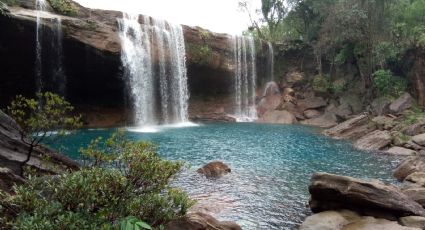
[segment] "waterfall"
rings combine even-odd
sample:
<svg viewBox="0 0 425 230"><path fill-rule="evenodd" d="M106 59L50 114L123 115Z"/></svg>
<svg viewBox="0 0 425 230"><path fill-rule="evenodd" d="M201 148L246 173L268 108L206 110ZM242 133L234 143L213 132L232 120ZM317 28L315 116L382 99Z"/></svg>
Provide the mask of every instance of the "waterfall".
<svg viewBox="0 0 425 230"><path fill-rule="evenodd" d="M268 44L268 54L267 63L269 74L269 81L274 81L274 53L272 44L269 41Z"/></svg>
<svg viewBox="0 0 425 230"><path fill-rule="evenodd" d="M233 40L235 69L234 80L234 97L235 109L234 114L238 121L251 121L256 119L257 117L255 105L256 91L256 57L254 39L251 37L239 36L235 36Z"/></svg>
<svg viewBox="0 0 425 230"><path fill-rule="evenodd" d="M123 19L118 19L122 49L121 57L130 93L134 115L135 124L139 126L145 126L161 124L179 123L188 121L188 102L189 96L187 82L187 77L185 49L183 31L181 25L173 25L165 21L151 18L147 16L143 16L143 24L139 24L139 15L134 15L123 12Z"/></svg>
<svg viewBox="0 0 425 230"><path fill-rule="evenodd" d="M54 92L62 96L65 96L66 86L66 78L64 72L62 62L63 64L63 44L62 23L60 17L56 18L51 18L52 30L51 36L47 36L44 38L45 33L44 28L42 15L46 7L46 0L36 0L36 7L37 12L36 17L36 51L35 68L36 90L37 93L48 91ZM43 49L43 41L50 42L45 52ZM49 71L44 70L43 67L43 63L48 63L44 65L49 67ZM45 58L44 55L48 55Z"/></svg>
<svg viewBox="0 0 425 230"><path fill-rule="evenodd" d="M36 0L36 12L37 10L36 19L36 54L35 67L36 87L36 91L37 93L41 92L43 87L42 74L42 53L41 55L42 49L42 41L43 27L41 19L41 15L44 10L45 12L46 4L45 0Z"/></svg>

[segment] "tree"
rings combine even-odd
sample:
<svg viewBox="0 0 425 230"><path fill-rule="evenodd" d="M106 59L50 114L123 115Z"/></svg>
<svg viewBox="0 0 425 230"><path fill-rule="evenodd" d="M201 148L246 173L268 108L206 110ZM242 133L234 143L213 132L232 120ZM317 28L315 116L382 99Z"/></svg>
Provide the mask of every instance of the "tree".
<svg viewBox="0 0 425 230"><path fill-rule="evenodd" d="M27 145L28 145L28 149L26 159L20 163L22 177L24 174L24 166L30 161L33 151L45 141L51 143L56 141L68 132L78 128L82 126L81 116L77 116L71 115L74 108L64 98L49 92L36 94L38 99L29 99L19 95L14 99L8 109L9 114L20 126L20 131L21 141ZM49 137L48 140L45 138Z"/></svg>

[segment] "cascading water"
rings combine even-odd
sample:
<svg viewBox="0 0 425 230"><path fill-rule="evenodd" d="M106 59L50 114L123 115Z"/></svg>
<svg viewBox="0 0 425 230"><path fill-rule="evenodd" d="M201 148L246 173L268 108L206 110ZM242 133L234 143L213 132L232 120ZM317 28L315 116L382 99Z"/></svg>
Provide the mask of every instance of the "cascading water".
<svg viewBox="0 0 425 230"><path fill-rule="evenodd" d="M134 113L134 119L137 126L148 126L160 124L180 123L188 121L188 102L189 96L187 82L187 76L184 40L182 27L179 25L174 25L162 20L158 20L145 16L143 18L143 24L139 24L139 15L134 15L123 12L123 19L118 19L120 30L120 35L122 46L122 61L130 90Z"/></svg>
<svg viewBox="0 0 425 230"><path fill-rule="evenodd" d="M54 18L54 24L52 42L52 62L51 68L52 72L52 82L54 87L55 88L51 90L65 97L66 93L66 82L67 80L64 72L62 62L63 64L63 40L62 25L61 18Z"/></svg>
<svg viewBox="0 0 425 230"><path fill-rule="evenodd" d="M269 74L269 81L274 81L274 53L272 44L269 41L268 44L268 52L267 63Z"/></svg>
<svg viewBox="0 0 425 230"><path fill-rule="evenodd" d="M45 11L46 5L46 4L45 0L36 0L36 12L37 10L36 19L36 58L35 63L36 91L37 93L41 92L43 87L42 74L42 53L41 55L42 49L42 40L43 28L41 16L42 12Z"/></svg>
<svg viewBox="0 0 425 230"><path fill-rule="evenodd" d="M234 90L234 98L235 108L234 115L238 121L251 121L256 119L257 115L255 106L256 90L256 57L254 39L251 37L239 36L235 36L233 40L234 54L235 67Z"/></svg>

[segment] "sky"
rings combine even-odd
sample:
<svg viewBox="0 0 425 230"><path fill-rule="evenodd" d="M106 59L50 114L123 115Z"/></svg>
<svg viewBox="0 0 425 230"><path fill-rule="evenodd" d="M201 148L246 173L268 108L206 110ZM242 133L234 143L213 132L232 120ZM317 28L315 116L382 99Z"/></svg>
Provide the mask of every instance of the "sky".
<svg viewBox="0 0 425 230"><path fill-rule="evenodd" d="M132 13L138 13L151 16L160 19L164 19L172 23L183 24L193 26L199 26L214 32L234 34L239 34L246 30L250 23L248 15L238 9L238 0L75 0L85 7L111 10L124 11ZM261 0L248 0L251 6L252 12L261 5Z"/></svg>

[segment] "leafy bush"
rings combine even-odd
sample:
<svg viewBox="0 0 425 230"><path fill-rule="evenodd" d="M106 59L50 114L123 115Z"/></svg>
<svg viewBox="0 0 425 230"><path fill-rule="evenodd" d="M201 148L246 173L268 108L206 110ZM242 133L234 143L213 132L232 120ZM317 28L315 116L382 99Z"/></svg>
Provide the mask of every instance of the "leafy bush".
<svg viewBox="0 0 425 230"><path fill-rule="evenodd" d="M395 98L399 97L405 90L407 86L407 81L404 79L400 77L394 76L391 71L382 69L377 71L373 74L373 82L375 87L378 91L380 95L380 96L384 96L388 97Z"/></svg>
<svg viewBox="0 0 425 230"><path fill-rule="evenodd" d="M79 171L51 177L30 177L28 183L14 188L15 195L6 195L0 196L0 216L4 217L1 221L11 228L21 229L119 229L123 226L137 226L133 229L147 228L147 226L160 226L170 220L184 215L193 203L185 192L169 187L168 183L181 169L183 163L163 160L157 156L155 146L149 143L127 141L121 133L114 135L103 143L97 139L86 149L82 149L83 154L92 162L89 166ZM107 157L99 157L99 156L111 154Z"/></svg>
<svg viewBox="0 0 425 230"><path fill-rule="evenodd" d="M53 9L57 12L64 15L71 16L76 16L78 13L79 8L78 8L73 1L69 0L49 0L50 3Z"/></svg>
<svg viewBox="0 0 425 230"><path fill-rule="evenodd" d="M315 91L320 92L327 92L330 87L330 85L329 81L327 77L322 75L316 75L313 79L312 86Z"/></svg>

